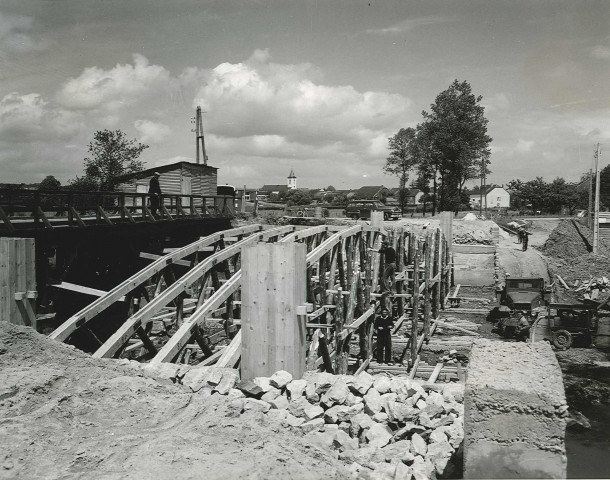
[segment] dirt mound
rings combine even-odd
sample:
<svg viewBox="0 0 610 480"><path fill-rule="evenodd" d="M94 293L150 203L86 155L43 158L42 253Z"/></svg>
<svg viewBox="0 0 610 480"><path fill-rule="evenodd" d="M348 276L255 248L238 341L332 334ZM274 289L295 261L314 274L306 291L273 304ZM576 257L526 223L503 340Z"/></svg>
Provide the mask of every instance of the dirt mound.
<svg viewBox="0 0 610 480"><path fill-rule="evenodd" d="M250 413L232 419L226 396L193 394L187 387L144 376L139 368L113 360L96 360L66 345L52 341L28 328L0 322L0 443L3 447L0 453L0 478L127 478L179 479L184 478L224 479L231 478L342 478L347 476L342 464L331 455L311 448L299 435L284 429L261 414Z"/></svg>

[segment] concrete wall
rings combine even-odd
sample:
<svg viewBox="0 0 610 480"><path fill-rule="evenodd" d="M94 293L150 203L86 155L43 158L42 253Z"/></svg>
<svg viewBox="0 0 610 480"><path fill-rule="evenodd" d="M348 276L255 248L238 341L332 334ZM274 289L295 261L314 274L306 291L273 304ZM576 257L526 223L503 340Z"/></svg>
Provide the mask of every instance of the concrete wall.
<svg viewBox="0 0 610 480"><path fill-rule="evenodd" d="M495 260L495 246L477 245L461 245L453 244L454 266L454 283L459 284L473 286L489 286L494 284Z"/></svg>
<svg viewBox="0 0 610 480"><path fill-rule="evenodd" d="M503 342L477 338L473 346L466 385L465 408L464 478L566 478L567 461L564 442L567 406L560 367L550 346L545 342L531 344Z"/></svg>

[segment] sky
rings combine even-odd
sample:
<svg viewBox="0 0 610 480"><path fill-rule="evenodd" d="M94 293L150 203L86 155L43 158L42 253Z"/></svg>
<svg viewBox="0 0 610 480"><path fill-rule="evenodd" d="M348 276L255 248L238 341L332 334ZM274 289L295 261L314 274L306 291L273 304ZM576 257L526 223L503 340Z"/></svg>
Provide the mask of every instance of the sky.
<svg viewBox="0 0 610 480"><path fill-rule="evenodd" d="M502 184L516 178L527 180L539 176L577 181L591 166L595 143L602 143L601 166L610 163L603 151L610 141L610 1L511 0L507 1L252 0L0 0L0 183L37 182L52 174L64 184L83 172L83 161L95 130L118 129L150 146L141 157L147 168L195 159L194 113L201 105L209 164L219 168L219 183L258 188L264 184L283 184L293 168L299 187L348 189L366 185L398 186L398 179L383 173L389 138L401 128L415 127L438 95L456 79L469 81L474 93L483 97L492 150L489 182Z"/></svg>

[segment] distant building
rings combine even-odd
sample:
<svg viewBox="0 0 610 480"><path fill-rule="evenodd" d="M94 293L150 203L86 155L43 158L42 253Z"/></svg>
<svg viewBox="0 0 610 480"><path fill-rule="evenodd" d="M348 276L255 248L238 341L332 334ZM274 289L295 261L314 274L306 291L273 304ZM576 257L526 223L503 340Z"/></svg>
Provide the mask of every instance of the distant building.
<svg viewBox="0 0 610 480"><path fill-rule="evenodd" d="M293 169L291 169L291 171L288 177L287 185L288 189L290 189L292 190L297 188L296 179Z"/></svg>
<svg viewBox="0 0 610 480"><path fill-rule="evenodd" d="M487 199L487 208L510 208L510 194L503 186L489 185L483 190L483 208L485 205L485 199ZM481 192L480 187L476 187L475 189L471 190L469 198L471 208L476 209L480 208L481 204Z"/></svg>
<svg viewBox="0 0 610 480"><path fill-rule="evenodd" d="M422 198L425 194L417 188L412 188L407 190L407 206L416 206L422 204ZM397 204L401 203L399 197L400 189L398 188L394 188L390 190L388 199L393 199L393 201Z"/></svg>
<svg viewBox="0 0 610 480"><path fill-rule="evenodd" d="M364 186L352 191L347 195L348 199L361 200L370 200L375 199L380 200L384 200L389 196L390 191L386 186L380 185L382 186Z"/></svg>

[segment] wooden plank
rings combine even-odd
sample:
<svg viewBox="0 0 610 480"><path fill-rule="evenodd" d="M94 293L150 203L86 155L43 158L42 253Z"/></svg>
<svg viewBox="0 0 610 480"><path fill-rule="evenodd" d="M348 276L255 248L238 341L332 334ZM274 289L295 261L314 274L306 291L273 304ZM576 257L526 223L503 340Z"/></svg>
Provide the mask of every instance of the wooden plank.
<svg viewBox="0 0 610 480"><path fill-rule="evenodd" d="M218 351L214 352L211 356L206 358L201 362L197 365L202 366L206 366L213 365L223 354L227 347L221 347Z"/></svg>
<svg viewBox="0 0 610 480"><path fill-rule="evenodd" d="M319 345L319 337L321 333L320 329L317 329L312 336L308 349L306 364L306 370L315 370L315 362L317 358L317 354Z"/></svg>
<svg viewBox="0 0 610 480"><path fill-rule="evenodd" d="M68 282L61 282L60 284L50 285L50 287L82 294L91 296L100 297L106 296L108 292L103 290L97 289L76 284ZM125 296L115 299L117 301L125 302Z"/></svg>
<svg viewBox="0 0 610 480"><path fill-rule="evenodd" d="M297 306L304 304L306 300L306 245L292 242L279 242L268 244L258 244L245 249L242 254L242 355L241 366L242 378L247 380L261 376L270 376L278 370L288 371L296 378L300 378L305 370L306 357L305 322L297 317Z"/></svg>
<svg viewBox="0 0 610 480"><path fill-rule="evenodd" d="M242 330L239 330L229 345L223 352L216 364L217 367L230 368L234 368L239 360L241 352L242 344Z"/></svg>
<svg viewBox="0 0 610 480"><path fill-rule="evenodd" d="M107 214L102 207L98 205L97 210L99 214L104 220L106 224L112 225L113 223Z"/></svg>
<svg viewBox="0 0 610 480"><path fill-rule="evenodd" d="M409 365L413 366L417 353L418 324L419 314L419 295L414 295L413 300L411 316L411 349L409 361ZM414 257L414 263L413 292L419 292L419 265L421 250L421 246L416 241L416 251Z"/></svg>
<svg viewBox="0 0 610 480"><path fill-rule="evenodd" d="M436 320L437 325L442 326L442 327L454 330L459 331L468 335L479 336L481 336L479 334L470 330L454 325L450 323L443 322L439 320Z"/></svg>
<svg viewBox="0 0 610 480"><path fill-rule="evenodd" d="M410 379L414 379L415 376L417 372L420 361L420 355L417 355L417 357L410 371L409 376Z"/></svg>
<svg viewBox="0 0 610 480"><path fill-rule="evenodd" d="M2 208L0 205L0 218L6 226L8 231L12 233L13 231L14 233L15 229L11 222L9 217Z"/></svg>
<svg viewBox="0 0 610 480"><path fill-rule="evenodd" d="M431 288L430 284L433 256L432 254L433 248L432 242L433 238L429 233L426 237L425 250L424 277L425 288L424 293L424 323L422 335L423 334L427 340L429 337L431 310Z"/></svg>
<svg viewBox="0 0 610 480"><path fill-rule="evenodd" d="M367 358L360 366L356 371L354 374L354 375L358 375L359 374L366 369L369 365L371 360L369 359L371 358Z"/></svg>
<svg viewBox="0 0 610 480"><path fill-rule="evenodd" d="M140 252L140 257L145 259L156 260L157 260L163 257L163 256L150 253L146 252ZM175 260L170 263L190 268L191 266L191 262L186 261L182 260Z"/></svg>
<svg viewBox="0 0 610 480"><path fill-rule="evenodd" d="M442 363L437 363L434 369L434 370L428 380L428 383L435 383L442 369L444 364Z"/></svg>
<svg viewBox="0 0 610 480"><path fill-rule="evenodd" d="M49 229L53 229L53 227L42 210L40 206L36 206L35 208L36 212L39 217L43 222L45 228Z"/></svg>

